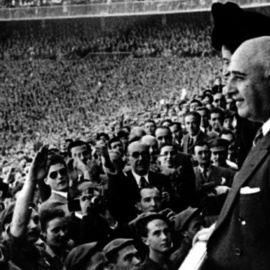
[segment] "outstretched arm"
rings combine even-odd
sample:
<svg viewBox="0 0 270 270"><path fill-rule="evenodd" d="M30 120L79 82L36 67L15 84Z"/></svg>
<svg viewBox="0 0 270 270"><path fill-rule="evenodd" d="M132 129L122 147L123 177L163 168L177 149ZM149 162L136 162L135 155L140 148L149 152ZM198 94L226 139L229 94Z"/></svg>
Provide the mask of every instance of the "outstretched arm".
<svg viewBox="0 0 270 270"><path fill-rule="evenodd" d="M37 181L45 178L47 158L48 154L48 149L45 145L36 155L32 163L27 177L22 190L16 202L11 225L10 232L14 237L20 237L24 234L30 219L31 210L30 212L29 209L33 200L34 194Z"/></svg>

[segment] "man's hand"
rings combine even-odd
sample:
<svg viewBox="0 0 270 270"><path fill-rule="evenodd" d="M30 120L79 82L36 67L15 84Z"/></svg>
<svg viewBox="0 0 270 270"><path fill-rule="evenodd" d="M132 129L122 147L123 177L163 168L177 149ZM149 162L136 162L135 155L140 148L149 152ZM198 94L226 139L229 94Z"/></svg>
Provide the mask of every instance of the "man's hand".
<svg viewBox="0 0 270 270"><path fill-rule="evenodd" d="M31 180L40 181L42 181L46 176L46 171L48 156L48 145L45 145L38 151L30 167L29 172L29 176Z"/></svg>
<svg viewBox="0 0 270 270"><path fill-rule="evenodd" d="M215 228L216 223L215 225L214 223L211 227L202 229L203 230L198 231L196 235L194 236L192 244L193 246L196 242L201 241L207 242L212 234Z"/></svg>
<svg viewBox="0 0 270 270"><path fill-rule="evenodd" d="M161 197L161 202L162 202L165 203L163 202L168 203L170 200L170 196L168 192L163 188L162 190Z"/></svg>

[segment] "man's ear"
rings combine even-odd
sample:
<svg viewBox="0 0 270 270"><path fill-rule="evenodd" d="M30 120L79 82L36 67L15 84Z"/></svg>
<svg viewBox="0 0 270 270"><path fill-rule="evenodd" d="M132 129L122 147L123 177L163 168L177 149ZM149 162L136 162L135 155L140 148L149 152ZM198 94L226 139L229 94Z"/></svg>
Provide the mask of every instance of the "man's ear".
<svg viewBox="0 0 270 270"><path fill-rule="evenodd" d="M135 207L140 214L142 211L141 205L140 202L137 202L135 205Z"/></svg>
<svg viewBox="0 0 270 270"><path fill-rule="evenodd" d="M147 246L149 246L149 242L147 237L141 237L141 241Z"/></svg>
<svg viewBox="0 0 270 270"><path fill-rule="evenodd" d="M47 176L44 180L44 182L46 185L50 185L48 183Z"/></svg>

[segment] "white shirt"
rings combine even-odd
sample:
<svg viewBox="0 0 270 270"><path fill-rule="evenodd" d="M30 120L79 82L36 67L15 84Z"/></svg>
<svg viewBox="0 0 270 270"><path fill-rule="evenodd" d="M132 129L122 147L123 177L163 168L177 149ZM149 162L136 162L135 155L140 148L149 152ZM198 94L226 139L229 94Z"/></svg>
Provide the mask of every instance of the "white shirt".
<svg viewBox="0 0 270 270"><path fill-rule="evenodd" d="M140 188L140 183L141 177L144 177L149 184L148 173L145 175L139 176L141 175L136 174L133 170L132 173L136 181L139 188Z"/></svg>
<svg viewBox="0 0 270 270"><path fill-rule="evenodd" d="M63 192L52 190L52 192L61 196L67 199L68 193L67 192Z"/></svg>
<svg viewBox="0 0 270 270"><path fill-rule="evenodd" d="M270 128L270 118L263 124L262 128L263 136L264 136L269 132Z"/></svg>

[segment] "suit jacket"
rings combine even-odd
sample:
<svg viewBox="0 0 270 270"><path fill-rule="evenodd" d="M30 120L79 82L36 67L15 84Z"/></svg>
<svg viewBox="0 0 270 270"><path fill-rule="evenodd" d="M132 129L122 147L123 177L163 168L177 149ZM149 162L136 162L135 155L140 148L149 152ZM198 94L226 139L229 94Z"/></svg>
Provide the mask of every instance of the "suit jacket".
<svg viewBox="0 0 270 270"><path fill-rule="evenodd" d="M183 152L187 154L192 154L192 149L194 145L196 142L207 141L211 139L207 134L201 131L200 131L197 137L195 142L194 142L192 146L188 146L190 145L188 143L190 139L190 136L191 135L187 134L183 137Z"/></svg>
<svg viewBox="0 0 270 270"><path fill-rule="evenodd" d="M232 189L229 194L219 217L215 230L209 240L207 245L208 257L206 269L213 269L218 270L225 269L236 270L248 269L252 270L258 269L263 270L270 269L270 258L269 254L270 248L270 232L269 234L270 223L270 132L268 132L265 137L260 140L255 147L251 149L241 169L236 175L233 184ZM246 190L242 189L246 186Z"/></svg>
<svg viewBox="0 0 270 270"><path fill-rule="evenodd" d="M178 197L176 199L176 204L173 208L178 212L185 210L189 206L194 205L194 198L196 189L195 186L195 176L191 160L191 156L185 154L178 151L177 156L177 169L174 171L167 169L163 169L162 172L163 174L168 176L170 180L172 188Z"/></svg>
<svg viewBox="0 0 270 270"><path fill-rule="evenodd" d="M132 220L137 216L137 212L135 208L135 205L138 200L139 196L139 188L137 183L130 169L126 174L122 173L117 175L108 175L108 199L111 211L115 218L123 222L127 222ZM171 185L169 180L166 176L162 174L149 171L148 177L150 185L157 187L160 192L167 191L173 198L173 193Z"/></svg>
<svg viewBox="0 0 270 270"><path fill-rule="evenodd" d="M44 202L52 202L59 203L59 206L67 213L65 214L69 214L68 206L68 202L67 198L64 197L59 194L52 192L51 193L50 197Z"/></svg>
<svg viewBox="0 0 270 270"><path fill-rule="evenodd" d="M232 184L234 176L236 172L230 169L215 166L211 165L211 168L210 173L207 178L208 179L204 179L204 178L199 168L200 167L195 167L194 169L196 180L196 189L199 190L205 182L206 183L213 183L217 186L221 185L225 185L230 187Z"/></svg>
<svg viewBox="0 0 270 270"><path fill-rule="evenodd" d="M217 219L217 216L220 212L227 196L227 192L219 195L215 195L211 192L215 187L220 186L231 186L233 181L234 176L236 172L229 169L224 168L211 165L211 170L207 178L205 179L200 170L199 167L195 167L194 169L196 180L196 191L197 189L196 198L199 209L203 212L205 216L209 217L210 216L215 217L208 220L211 223ZM206 189L203 185L208 183L212 185Z"/></svg>

